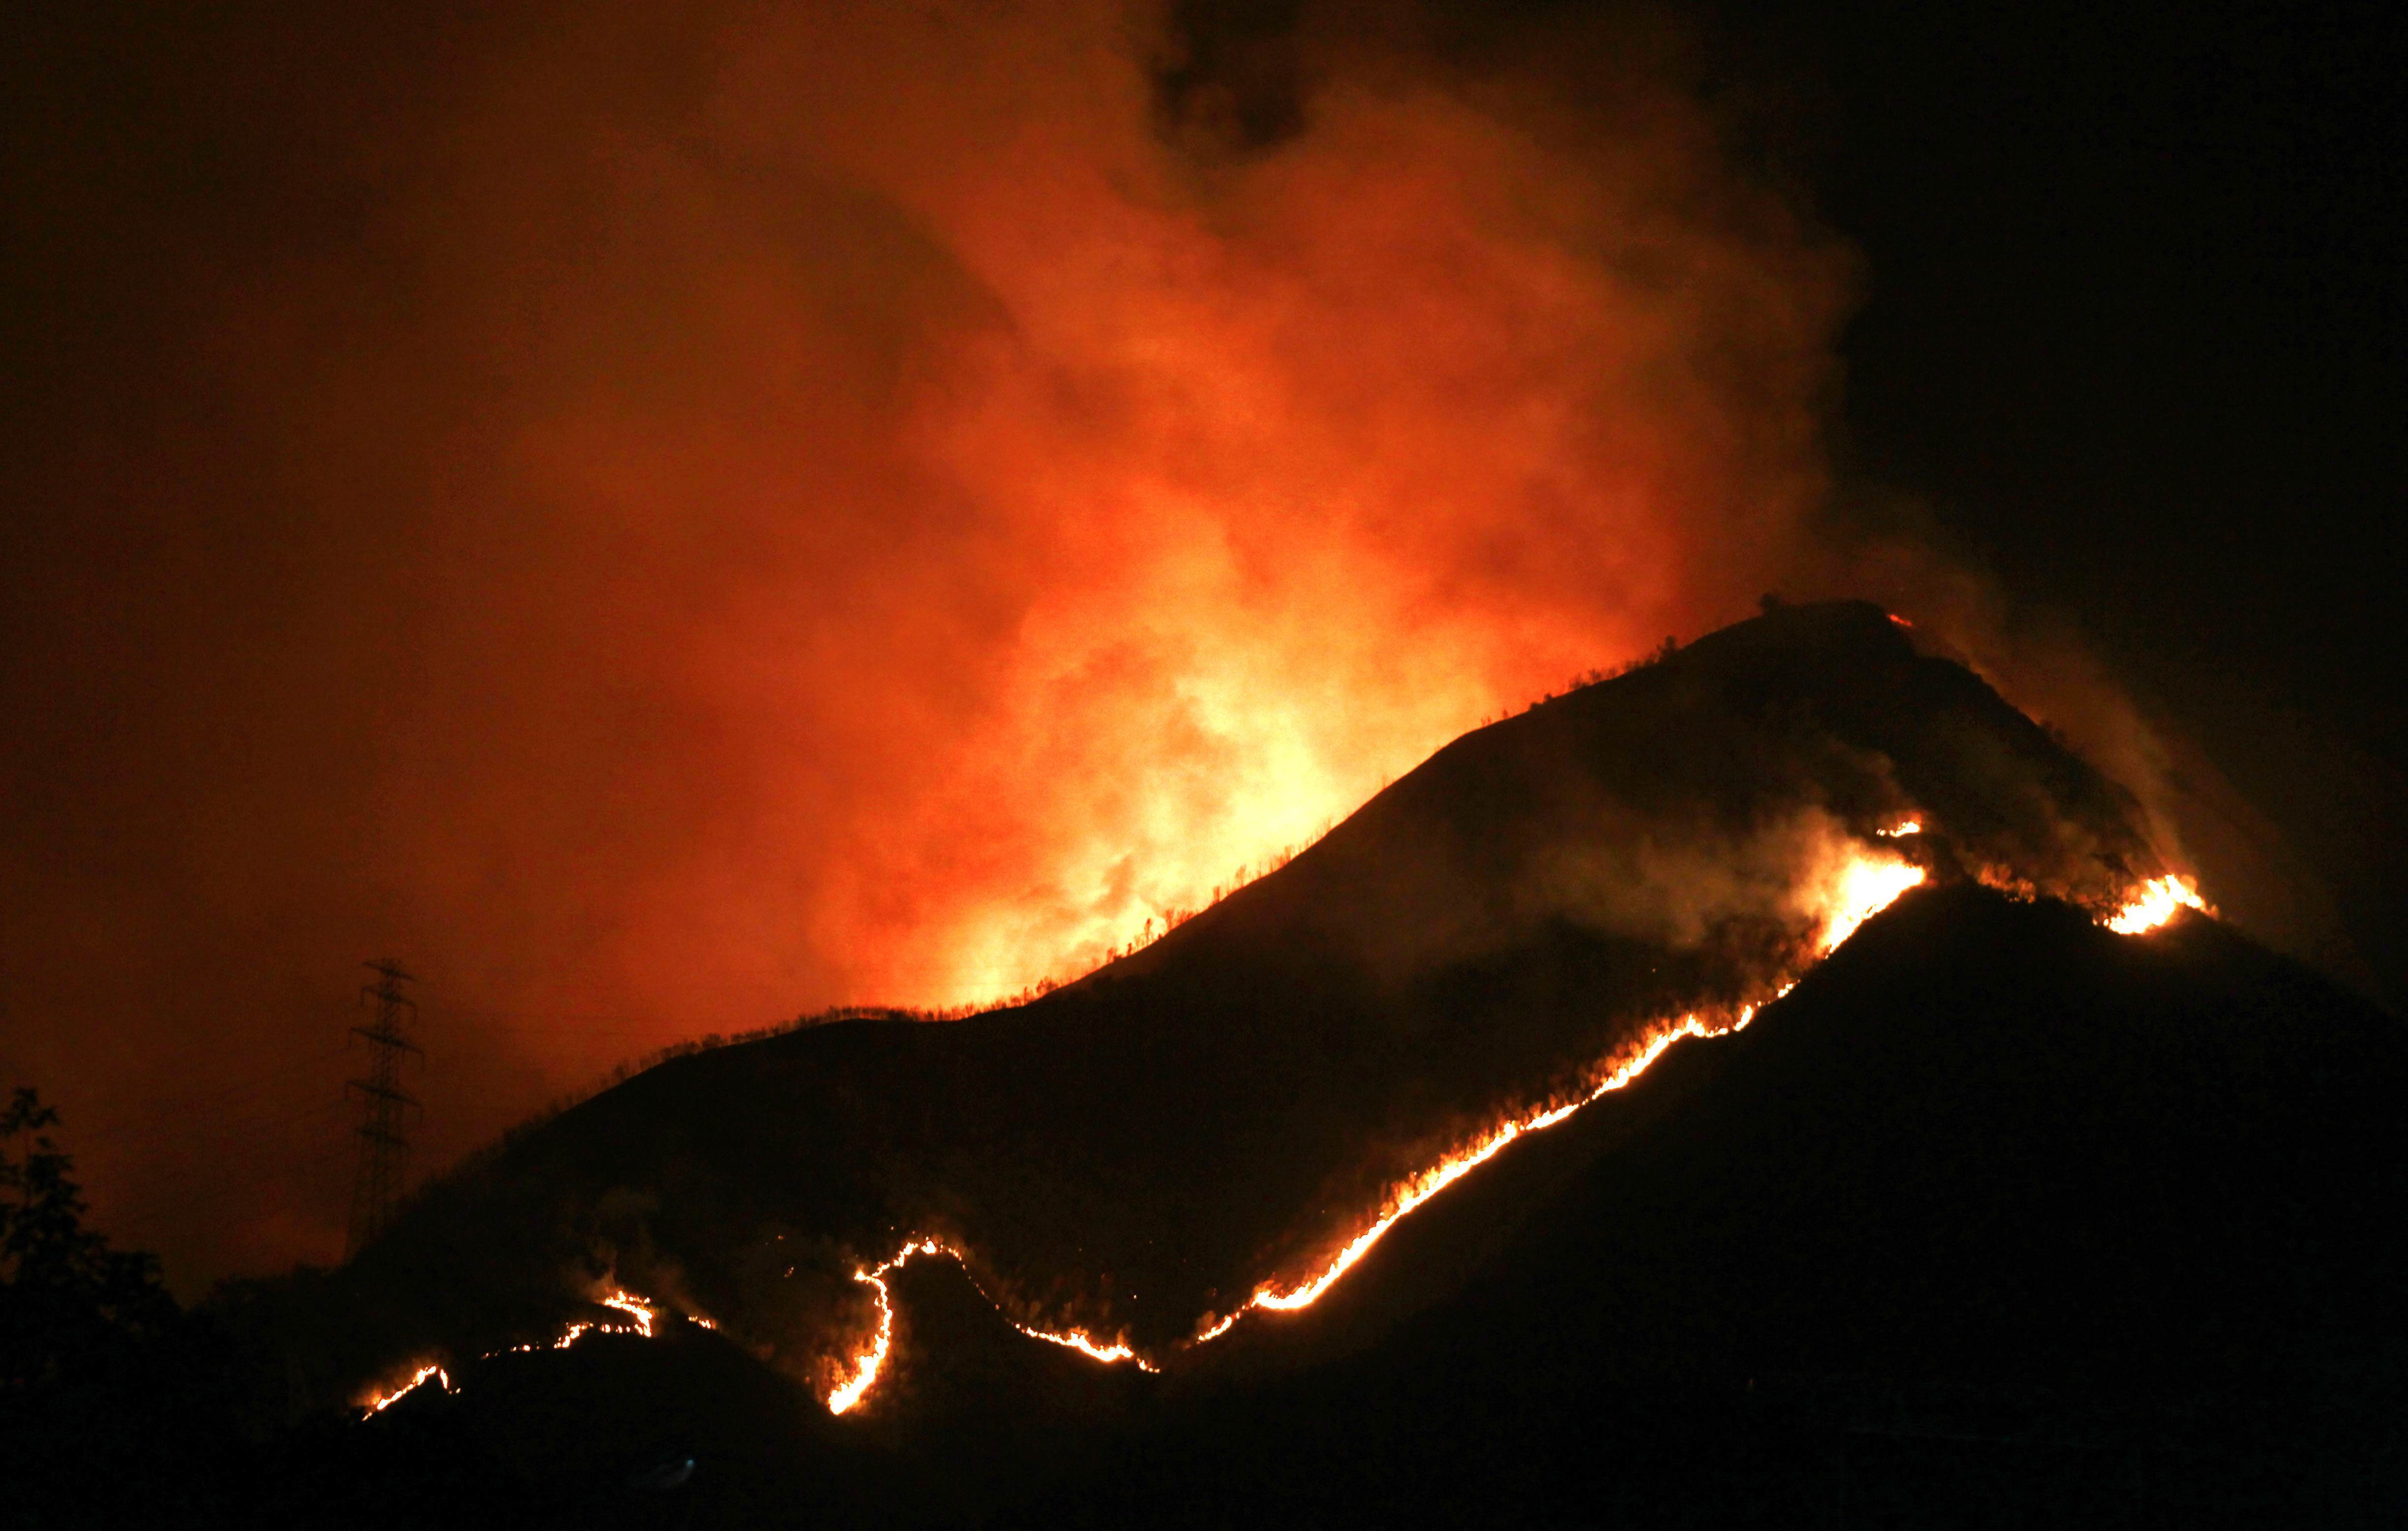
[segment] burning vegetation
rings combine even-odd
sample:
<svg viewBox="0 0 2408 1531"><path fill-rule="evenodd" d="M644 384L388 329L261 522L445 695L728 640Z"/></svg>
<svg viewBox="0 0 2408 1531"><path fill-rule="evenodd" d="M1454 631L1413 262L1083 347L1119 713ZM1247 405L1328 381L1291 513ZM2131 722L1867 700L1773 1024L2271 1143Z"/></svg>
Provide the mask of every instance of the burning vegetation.
<svg viewBox="0 0 2408 1531"><path fill-rule="evenodd" d="M1291 1312L1310 1307L1346 1276L1396 1224L1522 1137L1569 1120L1580 1108L1628 1086L1679 1041L1727 1036L1746 1027L1760 1008L1752 1003L1715 1021L1691 1014L1650 1030L1636 1047L1598 1069L1594 1084L1575 1097L1507 1117L1476 1139L1391 1189L1370 1221L1319 1268L1286 1284L1268 1278L1233 1312L1203 1315L1179 1349L1194 1349L1227 1335L1249 1311ZM971 1262L963 1252L931 1237L910 1241L880 1265L856 1271L853 1279L873 1291L878 1324L849 1359L823 1400L831 1414L845 1415L864 1404L889 1364L896 1341L896 1297L885 1278L920 1256L942 1256L971 1274ZM1862 852L1849 856L1827 885L1835 892L1813 956L1827 957L1872 917L1928 877L1924 870L1886 855ZM2119 934L2139 934L2163 927L2183 907L2210 913L2188 880L2170 874L2142 884L2127 903L2101 922ZM1131 1363L1149 1373L1162 1368L1122 1339L1102 1340L1080 1329L1051 1330L1006 1318L1012 1329L1030 1338L1069 1350L1105 1365ZM622 1290L613 1290L596 1301L629 1317L627 1324L584 1322L571 1323L551 1348L565 1349L591 1332L654 1336L655 1309ZM368 1399L366 1412L378 1413L430 1381L449 1393L452 1379L441 1365L426 1363L401 1384ZM1886 839L1921 832L1919 822L1879 832Z"/></svg>
<svg viewBox="0 0 2408 1531"><path fill-rule="evenodd" d="M1344 1277L1397 1223L1523 1136L1566 1121L1582 1107L1631 1084L1671 1047L1684 1040L1719 1037L1741 1031L1754 1018L1759 1006L1748 1004L1717 1022L1690 1014L1650 1031L1636 1049L1600 1069L1595 1086L1573 1099L1508 1117L1481 1137L1391 1189L1375 1217L1320 1269L1284 1287L1266 1279L1241 1307L1226 1314L1205 1313L1182 1349L1206 1344L1226 1335L1250 1311L1290 1312L1312 1306ZM1862 853L1847 857L1830 884L1838 896L1828 913L1815 956L1828 956L1873 916L1927 879L1924 870L1892 858ZM888 1361L894 1339L894 1297L882 1278L918 1254L943 1254L970 1268L962 1253L930 1239L908 1245L883 1264L855 1276L877 1292L879 1322L874 1336L852 1359L848 1373L824 1400L831 1413L842 1415L862 1403ZM2100 922L2118 934L2140 934L2161 928L2182 908L2213 914L2188 879L2169 874L2141 885L2122 907ZM1103 1343L1080 1331L1050 1332L1014 1322L1011 1326L1027 1336L1071 1349L1105 1365L1131 1361L1146 1371L1160 1369L1122 1341ZM1917 821L1878 833L1893 838L1922 832Z"/></svg>
<svg viewBox="0 0 2408 1531"><path fill-rule="evenodd" d="M1113 964L1036 1000L945 1024L863 1017L668 1062L559 1117L427 1199L355 1278L404 1279L429 1235L461 1221L485 1228L464 1275L500 1290L542 1285L541 1270L587 1260L674 1283L845 1414L860 1409L910 1349L893 1280L907 1263L943 1255L1020 1334L1104 1363L1164 1368L1257 1315L1313 1307L1404 1220L1515 1142L1625 1087L1682 1041L1734 1033L1889 903L1918 885L1991 881L2006 867L2028 893L2077 903L2121 931L2141 931L2198 897L2148 849L2128 801L1951 661L1927 656L1875 607L1787 607L1466 736L1293 859ZM452 1355L496 1349L462 1337L439 1344Z"/></svg>

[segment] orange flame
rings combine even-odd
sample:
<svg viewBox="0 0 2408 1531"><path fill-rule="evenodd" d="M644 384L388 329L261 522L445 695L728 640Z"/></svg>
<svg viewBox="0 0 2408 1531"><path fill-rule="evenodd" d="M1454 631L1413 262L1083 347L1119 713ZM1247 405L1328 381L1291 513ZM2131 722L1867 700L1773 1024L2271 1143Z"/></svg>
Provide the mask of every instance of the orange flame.
<svg viewBox="0 0 2408 1531"><path fill-rule="evenodd" d="M654 1337L657 1307L618 1287L608 1294L595 1300L598 1306L615 1309L630 1316L633 1322L626 1324L581 1321L570 1323L558 1338L546 1345L527 1343L511 1347L506 1351L486 1352L485 1357L504 1353L523 1353L544 1349L566 1350L587 1334L636 1335L647 1338ZM690 1317L689 1321L708 1330L718 1326L707 1318Z"/></svg>
<svg viewBox="0 0 2408 1531"><path fill-rule="evenodd" d="M891 1293L884 1277L922 1254L941 1254L954 1261L992 1306L994 1299L970 1273L968 1262L960 1251L931 1237L907 1243L897 1253L873 1269L856 1271L854 1280L872 1286L879 1313L879 1325L867 1347L854 1354L849 1374L824 1400L831 1413L841 1416L858 1405L880 1375L891 1352L895 1317ZM1013 1329L1031 1338L1079 1351L1105 1365L1131 1362L1150 1373L1160 1369L1121 1340L1106 1344L1082 1330L1051 1331L1005 1317Z"/></svg>
<svg viewBox="0 0 2408 1531"><path fill-rule="evenodd" d="M1264 1283L1242 1309L1295 1310L1312 1305L1369 1252L1397 1222L1524 1134L1549 1128L1568 1119L1582 1106L1630 1084L1681 1038L1727 1035L1746 1026L1757 1008L1747 1004L1727 1025L1713 1025L1693 1013L1658 1027L1622 1062L1606 1070L1585 1095L1502 1122L1477 1142L1391 1189L1380 1216L1314 1276L1284 1291ZM1828 955L1867 920L1927 877L1923 870L1888 856L1870 856L1858 849L1850 854L1829 891L1825 926L1818 942L1817 955ZM1197 1344L1225 1333L1238 1314L1199 1330Z"/></svg>
<svg viewBox="0 0 2408 1531"><path fill-rule="evenodd" d="M2179 909L2186 907L2213 917L2215 911L2201 899L2192 880L2173 874L2147 880L2120 911L2105 921L2108 929L2121 934L2138 934L2162 927L2169 922Z"/></svg>
<svg viewBox="0 0 2408 1531"><path fill-rule="evenodd" d="M1383 1213L1315 1276L1283 1293L1267 1283L1254 1292L1246 1307L1285 1311L1306 1307L1320 1298L1398 1221L1522 1135L1555 1125L1603 1094L1625 1088L1682 1037L1721 1035L1739 1029L1754 1017L1751 1005L1730 1026L1710 1027L1693 1014L1656 1033L1631 1058L1607 1074L1585 1096L1502 1123L1477 1143L1443 1160L1390 1191ZM1234 1315L1205 1337L1214 1337L1235 1321Z"/></svg>
<svg viewBox="0 0 2408 1531"><path fill-rule="evenodd" d="M654 1314L652 1308L623 1290L614 1289L610 1294L600 1299L600 1305L629 1314L634 1320L636 1332L644 1337L652 1337Z"/></svg>
<svg viewBox="0 0 2408 1531"><path fill-rule="evenodd" d="M1295 1311L1313 1305L1363 1259L1397 1223L1524 1135L1555 1126L1598 1099L1629 1086L1681 1039L1728 1036L1751 1023L1759 1006L1746 1004L1719 1025L1692 1013L1658 1025L1598 1074L1584 1093L1509 1118L1469 1145L1391 1188L1376 1219L1312 1275L1284 1289L1266 1280L1235 1313L1203 1316L1184 1348L1202 1346L1226 1335L1250 1311ZM1828 956L1867 920L1927 878L1924 870L1892 857L1852 851L1826 889L1816 957ZM933 1237L910 1241L877 1267L855 1271L854 1279L874 1289L878 1328L824 1401L831 1413L841 1416L856 1408L875 1385L892 1353L896 1315L887 1276L919 1255L940 1254L954 1260L992 1304L961 1251ZM2106 925L2118 933L2136 934L2163 926L2183 907L2213 915L2189 879L2171 874L2149 880ZM1150 1373L1160 1367L1123 1340L1105 1342L1082 1330L1051 1331L1005 1317L1014 1329L1029 1337L1080 1352L1103 1365L1130 1363ZM654 1335L656 1308L635 1295L615 1287L598 1305L629 1316L630 1324L575 1322L549 1348L565 1350L590 1332ZM380 1412L431 1379L451 1392L450 1379L439 1365L428 1363L399 1386L368 1401L367 1413ZM1920 832L1921 823L1912 820L1879 834L1893 839ZM1776 997L1795 988L1794 977L1777 986ZM530 1344L512 1348L521 1352L544 1348ZM691 1321L715 1330L709 1319Z"/></svg>
<svg viewBox="0 0 2408 1531"><path fill-rule="evenodd" d="M632 1322L624 1324L581 1321L572 1322L549 1345L527 1343L480 1354L480 1360L507 1353L526 1353L545 1349L566 1350L588 1334L621 1334L654 1338L657 1307L623 1289L614 1287L608 1294L597 1299L598 1305L626 1314ZM390 1392L371 1398L365 1406L367 1414L378 1413L430 1379L437 1380L444 1392L453 1391L448 1375L438 1364L430 1363L421 1366L408 1380ZM707 1318L693 1316L689 1321L707 1330L716 1330L717 1325Z"/></svg>
<svg viewBox="0 0 2408 1531"><path fill-rule="evenodd" d="M841 1415L856 1406L877 1379L890 1352L893 1338L894 1314L891 1293L883 1278L916 1254L939 1252L944 1248L934 1239L907 1244L900 1251L873 1270L856 1270L854 1279L873 1287L880 1318L876 1334L868 1349L855 1355L852 1374L827 1396L826 1405L832 1414Z"/></svg>
<svg viewBox="0 0 2408 1531"><path fill-rule="evenodd" d="M371 1398L365 1407L367 1414L380 1413L392 1405L430 1380L435 1380L447 1393L452 1390L448 1375L439 1365L429 1364L420 1367L406 1382L389 1392Z"/></svg>
<svg viewBox="0 0 2408 1531"><path fill-rule="evenodd" d="M1831 892L1831 903L1818 945L1818 955L1827 955L1845 941L1864 921L1885 907L1910 888L1927 880L1925 870L1896 859L1869 857L1859 854L1852 856L1843 867Z"/></svg>

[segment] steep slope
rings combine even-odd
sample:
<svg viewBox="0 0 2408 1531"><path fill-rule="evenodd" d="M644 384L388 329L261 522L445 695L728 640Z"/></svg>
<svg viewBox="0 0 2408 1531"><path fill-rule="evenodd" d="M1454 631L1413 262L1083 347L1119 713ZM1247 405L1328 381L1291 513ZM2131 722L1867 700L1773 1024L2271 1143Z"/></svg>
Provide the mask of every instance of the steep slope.
<svg viewBox="0 0 2408 1531"><path fill-rule="evenodd" d="M878 1299L854 1274L924 1235L963 1250L980 1288L1017 1320L1164 1355L1268 1283L1299 1281L1356 1234L1391 1188L1513 1111L1566 1097L1669 1019L1693 1012L1733 1019L1810 965L1867 867L1914 862L1938 881L1986 878L2106 908L2159 869L2118 793L1958 666L1923 654L1876 608L1855 603L1781 610L1457 741L1291 862L1126 960L1035 1003L942 1026L852 1020L674 1062L585 1104L433 1193L326 1292L330 1341L310 1362L337 1394L426 1355L463 1357L554 1332L608 1278L713 1318L821 1391L858 1371L857 1353L882 1322ZM1883 838L1906 819L1925 826L1912 840Z"/></svg>

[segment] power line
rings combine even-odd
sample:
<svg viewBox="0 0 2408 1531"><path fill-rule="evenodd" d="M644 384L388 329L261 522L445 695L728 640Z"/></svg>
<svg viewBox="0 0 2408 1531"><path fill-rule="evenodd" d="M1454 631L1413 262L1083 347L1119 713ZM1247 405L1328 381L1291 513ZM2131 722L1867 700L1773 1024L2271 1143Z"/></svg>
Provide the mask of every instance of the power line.
<svg viewBox="0 0 2408 1531"><path fill-rule="evenodd" d="M401 1033L405 1017L414 1018L418 1007L401 988L415 977L390 960L365 964L379 979L361 990L361 1000L374 1004L375 1019L369 1027L352 1027L352 1033L366 1038L373 1048L367 1078L347 1082L364 1102L364 1120L357 1130L359 1155L347 1249L347 1259L373 1241L390 1222L400 1195L407 1157L406 1112L423 1109L398 1088L402 1054L424 1054Z"/></svg>

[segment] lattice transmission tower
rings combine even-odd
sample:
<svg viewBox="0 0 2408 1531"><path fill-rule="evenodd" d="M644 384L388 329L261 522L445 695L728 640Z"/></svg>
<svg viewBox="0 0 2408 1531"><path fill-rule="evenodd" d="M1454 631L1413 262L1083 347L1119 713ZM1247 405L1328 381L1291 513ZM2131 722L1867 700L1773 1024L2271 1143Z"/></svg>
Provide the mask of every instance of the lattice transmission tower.
<svg viewBox="0 0 2408 1531"><path fill-rule="evenodd" d="M357 1130L359 1148L346 1258L353 1256L380 1235L390 1222L401 1193L408 1154L407 1114L423 1109L398 1088L403 1054L424 1054L404 1035L404 1021L415 1019L418 1007L402 988L416 978L391 960L364 964L379 977L361 990L361 1004L374 1007L371 1025L351 1028L352 1033L366 1039L372 1049L366 1078L348 1081L348 1090L358 1092L364 1104L364 1119Z"/></svg>

